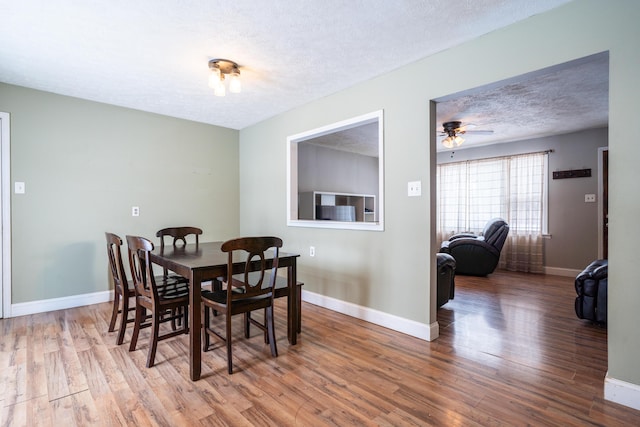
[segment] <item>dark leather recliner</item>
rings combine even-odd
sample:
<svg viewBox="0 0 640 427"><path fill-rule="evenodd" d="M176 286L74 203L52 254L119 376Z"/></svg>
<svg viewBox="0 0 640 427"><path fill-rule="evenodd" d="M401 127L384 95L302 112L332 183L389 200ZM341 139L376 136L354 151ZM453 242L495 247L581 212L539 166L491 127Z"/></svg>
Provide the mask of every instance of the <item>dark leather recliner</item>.
<svg viewBox="0 0 640 427"><path fill-rule="evenodd" d="M451 255L443 253L436 253L437 263L437 307L439 308L450 300L454 299L455 285L455 280L456 261Z"/></svg>
<svg viewBox="0 0 640 427"><path fill-rule="evenodd" d="M587 319L600 324L606 324L607 316L608 260L603 259L594 261L587 266L575 279L575 288L578 296L576 297L575 306L576 315L581 319Z"/></svg>
<svg viewBox="0 0 640 427"><path fill-rule="evenodd" d="M467 233L456 234L446 241L442 242L440 252L447 253L453 256L456 261L456 273L464 275L485 276L493 272L497 266L502 248L506 240L509 230L509 226L502 218L494 218L487 223L481 236Z"/></svg>

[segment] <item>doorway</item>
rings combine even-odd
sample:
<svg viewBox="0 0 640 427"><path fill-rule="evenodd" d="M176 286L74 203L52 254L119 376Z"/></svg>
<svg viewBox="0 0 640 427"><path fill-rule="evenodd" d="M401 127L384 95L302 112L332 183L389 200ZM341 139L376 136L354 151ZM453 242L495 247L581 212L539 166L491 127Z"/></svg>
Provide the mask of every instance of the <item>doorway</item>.
<svg viewBox="0 0 640 427"><path fill-rule="evenodd" d="M469 147L477 147L489 156L498 156L507 151L509 142L523 140L532 141L524 150L537 143L544 145L543 138L554 135L574 133L586 129L608 127L609 52L597 54L486 85L432 100L431 123L431 153L437 157L431 164L431 178L436 179L434 170L439 162L468 160L476 150L463 151ZM459 121L473 125L467 128L476 131L465 133L462 147L443 149L441 141L446 134L443 130L443 122ZM595 240L597 229L602 228L598 246L602 246L606 238L606 206L599 206L598 226L594 215L588 219ZM608 185L599 182L599 203L606 205ZM601 249L592 245L589 250L592 255L606 251L606 246ZM598 151L598 170L603 171L605 160ZM433 214L431 228L437 237L435 218ZM434 252L438 252L440 241L436 236ZM572 102L555 103L556 99L564 100L568 97ZM544 98L526 98L538 94L545 94ZM439 195L435 194L431 202L435 206ZM577 113L575 109L576 104L585 109ZM576 127L562 128L570 123ZM545 128L549 122L554 125ZM576 102L585 98L586 102Z"/></svg>

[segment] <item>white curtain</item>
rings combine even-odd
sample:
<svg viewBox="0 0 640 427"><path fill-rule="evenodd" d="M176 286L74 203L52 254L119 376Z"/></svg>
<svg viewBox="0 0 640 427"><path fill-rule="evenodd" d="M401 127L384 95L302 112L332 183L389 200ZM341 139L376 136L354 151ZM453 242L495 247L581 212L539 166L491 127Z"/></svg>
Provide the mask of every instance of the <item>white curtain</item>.
<svg viewBox="0 0 640 427"><path fill-rule="evenodd" d="M542 237L546 211L545 185L547 174L547 153L534 153L521 155L443 164L437 166L437 236L440 241L448 239L453 234L464 232L479 234L489 219L496 217L501 217L506 220L510 227L509 235L502 251L499 267L513 271L537 273L543 272L543 242Z"/></svg>

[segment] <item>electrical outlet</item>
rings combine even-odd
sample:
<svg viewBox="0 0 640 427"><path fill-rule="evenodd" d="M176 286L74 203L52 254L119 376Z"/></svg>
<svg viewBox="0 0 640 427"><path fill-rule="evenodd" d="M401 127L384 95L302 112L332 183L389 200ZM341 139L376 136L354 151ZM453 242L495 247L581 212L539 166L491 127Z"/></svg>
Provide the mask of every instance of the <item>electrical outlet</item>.
<svg viewBox="0 0 640 427"><path fill-rule="evenodd" d="M592 203L596 202L596 195L594 194L585 194L585 203Z"/></svg>
<svg viewBox="0 0 640 427"><path fill-rule="evenodd" d="M310 257L314 257L315 255L315 248L314 246L310 246L309 251L309 253Z"/></svg>
<svg viewBox="0 0 640 427"><path fill-rule="evenodd" d="M24 194L25 192L25 183L23 182L15 182L15 186L14 190L15 194Z"/></svg>
<svg viewBox="0 0 640 427"><path fill-rule="evenodd" d="M132 207L132 216L135 217L139 216L140 212L139 207L135 206L136 207Z"/></svg>

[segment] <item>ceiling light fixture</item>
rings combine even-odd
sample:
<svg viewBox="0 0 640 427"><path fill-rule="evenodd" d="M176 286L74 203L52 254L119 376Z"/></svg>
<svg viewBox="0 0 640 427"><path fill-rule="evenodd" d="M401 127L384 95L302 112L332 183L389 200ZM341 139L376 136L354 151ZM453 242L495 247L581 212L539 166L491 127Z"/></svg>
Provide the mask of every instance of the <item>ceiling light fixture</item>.
<svg viewBox="0 0 640 427"><path fill-rule="evenodd" d="M208 64L211 71L209 78L209 86L213 89L216 96L226 96L226 90L224 82L227 77L229 81L229 91L233 93L240 93L241 89L240 72L238 64L232 61L224 59L211 59Z"/></svg>
<svg viewBox="0 0 640 427"><path fill-rule="evenodd" d="M453 148L461 145L465 140L460 136L456 133L461 131L460 130L461 121L443 122L444 134L445 132L448 136L442 140L442 144L447 148Z"/></svg>

